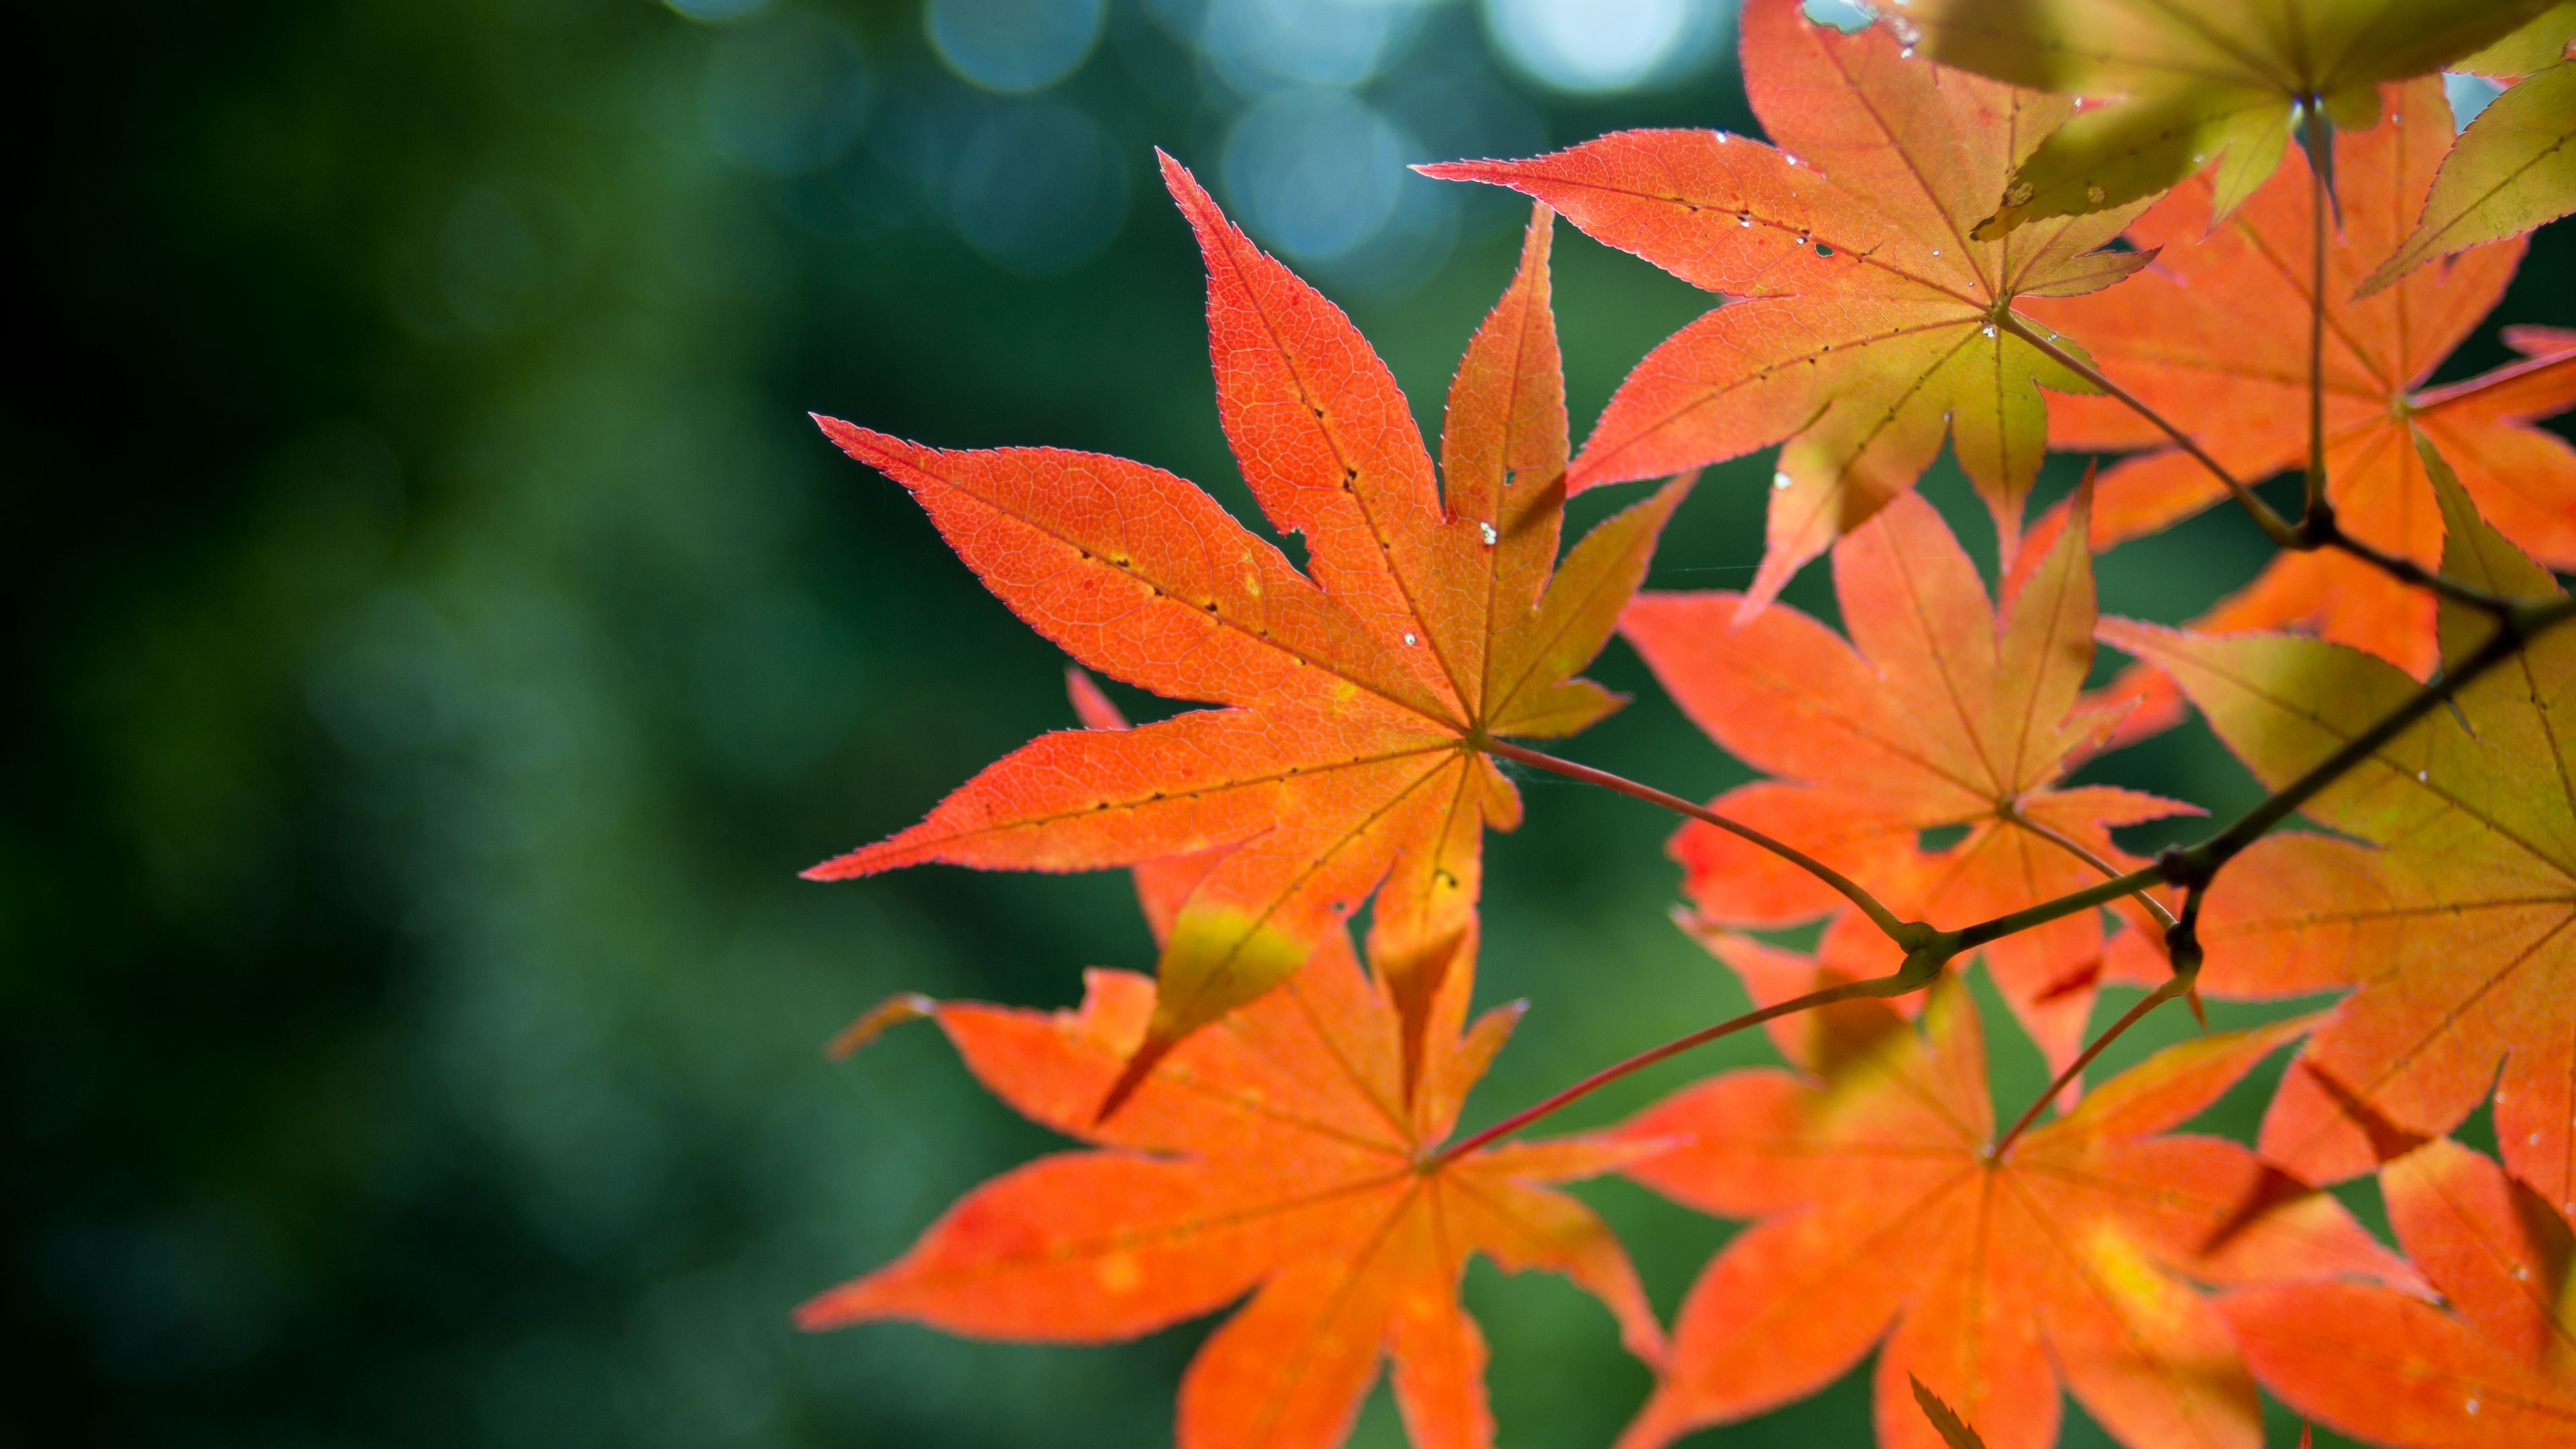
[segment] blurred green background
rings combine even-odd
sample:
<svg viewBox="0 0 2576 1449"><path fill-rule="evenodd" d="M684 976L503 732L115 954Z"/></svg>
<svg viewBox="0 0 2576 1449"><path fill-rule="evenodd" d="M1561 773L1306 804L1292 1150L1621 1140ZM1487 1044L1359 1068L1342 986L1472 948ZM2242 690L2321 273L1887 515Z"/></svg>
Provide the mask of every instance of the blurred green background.
<svg viewBox="0 0 2576 1449"><path fill-rule="evenodd" d="M905 824L985 761L1068 718L1057 654L981 590L898 489L832 453L802 416L816 408L945 445L1056 442L1172 466L1251 514L1213 415L1196 256L1149 165L1160 144L1357 316L1432 428L1454 354L1506 279L1522 208L1499 194L1412 177L1404 162L1530 151L1633 123L1749 128L1724 7L1674 0L419 0L38 8L20 16L44 122L21 150L21 381L0 404L10 474L8 806L0 853L0 1070L6 1077L0 1437L45 1445L1143 1445L1168 1439L1172 1386L1205 1324L1104 1350L961 1343L901 1324L801 1337L792 1304L895 1253L955 1194L1046 1142L982 1094L926 1028L830 1066L819 1043L890 989L1060 1005L1086 963L1150 964L1124 876L986 876L935 868L834 888L797 882L798 868ZM1485 1121L1613 1057L1737 1008L1733 981L1669 927L1668 821L1628 801L1533 779L1526 829L1493 845L1482 997L1534 1006L1469 1115ZM1559 1281L1476 1269L1465 1290L1495 1343L1494 1399L1508 1445L1600 1444L1645 1391L1598 1308ZM1561 227L1557 285L1578 437L1625 368L1707 299ZM2261 553L2252 529L2217 513L2103 562L2107 608L2177 620L2247 577ZM1594 673L1640 699L1572 752L1687 793L1740 780L1615 645ZM1717 469L1668 533L1656 584L1740 585L1758 554L1765 461ZM1617 1184L1593 1184L1666 1311L1727 1229ZM2247 780L2194 725L2090 771L2225 809L2251 798ZM1694 1443L1862 1442L1864 1382ZM2546 234L2502 316L2576 324L2566 236ZM1697 1073L1767 1053L1750 1037L1588 1102L1570 1121L1606 1121ZM2016 1107L2040 1081L2035 1054L2003 1031L1996 1091ZM1945 462L1926 486L1988 555L1992 540ZM1381 1389L1356 1442L1399 1442ZM2445 374L2502 360L2490 326ZM2259 1082L2214 1116L2249 1128ZM1829 614L1821 568L1789 597Z"/></svg>

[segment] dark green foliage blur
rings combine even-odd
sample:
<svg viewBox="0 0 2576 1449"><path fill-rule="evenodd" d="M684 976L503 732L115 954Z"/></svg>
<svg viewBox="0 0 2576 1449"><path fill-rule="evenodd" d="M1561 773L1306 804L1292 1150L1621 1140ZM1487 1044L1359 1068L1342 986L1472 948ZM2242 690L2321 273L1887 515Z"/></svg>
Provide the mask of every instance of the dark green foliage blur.
<svg viewBox="0 0 2576 1449"><path fill-rule="evenodd" d="M1076 998L1082 965L1151 963L1123 876L985 876L938 868L826 888L796 870L905 824L992 756L1068 720L1057 654L980 589L897 488L832 453L802 416L814 408L941 444L1054 443L1138 456L1202 480L1250 516L1215 423L1194 250L1152 181L1151 146L1169 147L1353 310L1433 429L1450 362L1508 274L1521 207L1400 172L1400 162L1536 150L1630 123L1751 125L1724 47L1602 99L1554 91L1494 56L1487 5L1271 5L1379 30L1369 64L1221 45L1197 0L1119 0L1071 77L1018 96L970 85L928 43L921 0L601 0L279 0L260 6L35 7L17 20L40 123L18 146L18 384L0 399L11 700L0 851L1 1441L52 1446L1146 1444L1168 1440L1172 1389L1203 1324L1109 1350L960 1343L903 1325L799 1336L791 1305L894 1254L959 1191L1049 1144L974 1087L933 1030L914 1028L839 1066L819 1044L891 989L1056 1006ZM1534 1006L1469 1115L1484 1121L1616 1056L1737 1008L1734 983L1669 926L1668 821L1629 801L1531 780L1529 826L1493 845L1482 997ZM1507 1444L1601 1444L1645 1391L1599 1309L1560 1281L1474 1270L1466 1288L1495 1345L1494 1397ZM1558 288L1578 437L1624 369L1706 299L1560 228ZM2261 555L2252 529L2219 512L2103 563L2108 608L2176 620L2243 580ZM1595 673L1640 700L1571 752L1688 793L1739 780L1616 644ZM1765 461L1717 469L1667 536L1659 586L1740 585L1758 554ZM1620 1224L1665 1311L1727 1229L1614 1183L1584 1190ZM2225 811L2253 792L2197 726L2094 769ZM1868 1433L1863 1381L1706 1443L1852 1443ZM2565 233L2544 236L2504 316L2576 323ZM1603 1122L1694 1074L1767 1052L1749 1037L1589 1103L1573 1122ZM2017 1106L2040 1081L2036 1055L2004 1030L1997 1093ZM1929 487L1987 555L1992 541L1945 463ZM1355 1443L1399 1442L1381 1397ZM2218 1112L2240 1134L2260 1104L2242 1091ZM2501 361L2490 327L2457 371ZM1790 598L1829 609L1821 567ZM1245 79L1283 54L1312 73Z"/></svg>

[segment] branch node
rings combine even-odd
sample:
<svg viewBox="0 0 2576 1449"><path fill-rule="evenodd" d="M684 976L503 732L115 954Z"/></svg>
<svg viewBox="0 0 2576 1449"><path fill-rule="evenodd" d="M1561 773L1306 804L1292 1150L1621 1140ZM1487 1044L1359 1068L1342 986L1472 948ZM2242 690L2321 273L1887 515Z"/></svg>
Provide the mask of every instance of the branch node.
<svg viewBox="0 0 2576 1449"><path fill-rule="evenodd" d="M2193 850L2177 844L2170 844L2160 849L2155 858L2155 869L2167 883L2193 890L2205 887L2214 872L2214 867L2203 863Z"/></svg>

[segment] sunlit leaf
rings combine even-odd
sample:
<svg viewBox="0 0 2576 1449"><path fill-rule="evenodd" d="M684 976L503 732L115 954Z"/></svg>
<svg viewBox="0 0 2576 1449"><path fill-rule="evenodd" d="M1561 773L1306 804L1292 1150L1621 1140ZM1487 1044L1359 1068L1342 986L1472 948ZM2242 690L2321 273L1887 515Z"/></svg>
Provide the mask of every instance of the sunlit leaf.
<svg viewBox="0 0 2576 1449"><path fill-rule="evenodd" d="M2067 529L2030 560L1997 609L1968 558L1929 503L1908 496L1835 547L1834 574L1847 640L1798 610L1779 605L1737 626L1738 597L1730 593L1641 593L1621 626L1682 710L1728 751L1771 777L1726 792L1713 807L1797 846L1879 891L1901 915L1955 924L2001 915L2142 864L2111 841L2110 828L2185 812L2189 807L2117 787L2067 785L2064 772L2115 720L2071 714L2093 654L2094 584L2082 528ZM2057 1067L2079 1050L2103 959L2099 915L2087 911L1989 945L1985 957L2006 1000ZM1776 926L1841 910L1844 899L1820 882L1712 826L1690 822L1670 842L1702 926ZM1965 836L1937 852L1919 848L1920 832L1958 825ZM1897 964L1892 956L1852 975L1882 975Z"/></svg>
<svg viewBox="0 0 2576 1449"><path fill-rule="evenodd" d="M1908 1390L1917 1382L1999 1449L2047 1449L2058 1437L2061 1385L2122 1443L2144 1449L2183 1444L2255 1449L2260 1433L2255 1388L2221 1319L2195 1285L2360 1276L2412 1284L2415 1278L2328 1197L2281 1180L2242 1146L2206 1137L2167 1135L2308 1024L2301 1020L2189 1042L2152 1057L1994 1155L1982 1029L1966 991L1937 986L1920 1034L1874 1002L1843 1014L1844 1055L1813 1077L1769 1069L1738 1070L1686 1088L1619 1127L1618 1137L1685 1144L1624 1169L1627 1175L1692 1208L1751 1222L1704 1269L1681 1306L1665 1380L1621 1441L1623 1449L1652 1449L1698 1426L1741 1418L1814 1392L1852 1368L1875 1346L1876 1431L1884 1449L1944 1449L1941 1433Z"/></svg>
<svg viewBox="0 0 2576 1449"><path fill-rule="evenodd" d="M2438 709L2313 798L2306 812L2344 837L2291 834L2264 839L2218 874L2200 930L2208 954L2200 985L2212 995L2275 996L2344 989L2352 994L2302 1051L2270 1105L2260 1138L2265 1154L2310 1182L2348 1178L2456 1125L2494 1089L2496 1131L2509 1167L2566 1212L2576 1196L2569 1140L2576 1102L2576 790L2566 754L2576 733L2576 633L2560 628L2454 693L2452 709ZM2107 620L2101 635L2171 674L2229 747L2270 787L2289 781L2356 737L2419 689L2416 681L2383 660L2340 645L2277 634L2213 637ZM2449 536L2444 572L2502 595L2543 598L2560 592L2553 579L2482 520L2444 468L2434 474ZM2475 611L2444 605L2443 654L2454 661L2483 642L2492 623Z"/></svg>
<svg viewBox="0 0 2576 1449"><path fill-rule="evenodd" d="M2386 1165L2379 1181L2398 1240L2440 1293L2448 1310L2379 1284L2303 1283L2255 1287L2222 1300L2221 1307L2261 1382L2300 1411L2370 1442L2405 1446L2550 1445L2576 1442L2576 1315L2567 1294L2576 1241L2560 1208L2538 1200L2488 1158L2446 1139L2435 1139Z"/></svg>
<svg viewBox="0 0 2576 1449"><path fill-rule="evenodd" d="M2373 294L2431 259L2530 230L2576 209L2576 62L2560 62L2512 86L2480 112L2460 136L2436 176L2415 232L2363 283L2361 295Z"/></svg>
<svg viewBox="0 0 2576 1449"><path fill-rule="evenodd" d="M1550 214L1537 210L1513 285L1470 342L1448 399L1445 496L1394 379L1342 312L1237 231L1185 169L1166 158L1165 175L1207 258L1209 322L1221 417L1246 479L1273 525L1305 534L1312 565L1303 573L1191 483L1140 463L1044 448L942 452L827 418L822 427L848 452L909 488L962 558L1022 617L1087 665L1160 694L1224 705L1127 730L1048 734L984 770L909 830L814 868L816 878L845 878L927 861L1011 869L1078 870L1222 850L1175 912L1161 958L1153 1023L1102 1109L1108 1111L1182 1038L1277 986L1375 890L1372 955L1402 1016L1418 1025L1474 915L1484 827L1517 824L1519 797L1475 744L1484 734L1569 734L1616 707L1619 698L1568 676L1599 651L1686 481L1605 523L1556 569L1567 436L1547 277Z"/></svg>
<svg viewBox="0 0 2576 1449"><path fill-rule="evenodd" d="M2340 527L2354 537L2429 567L2442 556L2442 517L2409 430L2433 438L2487 516L2519 545L2557 566L2576 566L2576 449L2535 422L2576 404L2576 338L2508 328L2528 358L2463 381L2428 387L2429 379L2504 293L2525 248L2518 239L2486 244L2365 298L2353 293L2410 230L2452 137L2439 82L2428 79L2394 87L2380 127L2339 136L2342 219L2328 240L2324 385L2328 495ZM2114 293L2032 305L2041 318L2085 342L2105 374L2167 418L2179 419L2220 462L2248 481L2305 463L2307 436L2310 173L2288 167L2242 209L2212 227L2209 182L2189 180L2129 228L2137 245L2161 247L2157 265ZM2421 678L2436 664L2432 597L2342 553L2327 550L2276 557L2254 581L2194 622L2205 633L2301 627L2372 652ZM2208 470L2132 409L2095 396L2052 401L2052 444L2062 448L2142 448L2102 474L2093 518L2099 548L2161 529L2227 496ZM2145 699L2123 727L2125 739L2166 727L2182 715L2179 696L2153 671L2133 671L2114 690ZM2248 319L2302 319L2286 325L2248 325Z"/></svg>
<svg viewBox="0 0 2576 1449"><path fill-rule="evenodd" d="M976 1337L1063 1343L1127 1340L1249 1298L1200 1348L1181 1384L1176 1437L1182 1449L1338 1445L1383 1362L1391 1362L1395 1401L1416 1446L1479 1449L1492 1443L1483 1336L1457 1299L1468 1258L1564 1274L1609 1307L1631 1352L1660 1363L1663 1336L1618 1240L1588 1208L1546 1184L1608 1172L1654 1145L1578 1136L1493 1146L1430 1170L1423 1167L1518 1016L1515 1006L1464 1024L1473 963L1463 956L1444 975L1425 1025L1418 1087L1408 1103L1399 1015L1336 930L1286 985L1172 1050L1113 1120L1098 1124L1094 1108L1146 1037L1156 993L1143 976L1096 970L1079 1010L1055 1013L941 1002L932 1013L980 1080L1023 1114L1090 1147L1041 1158L970 1191L895 1262L808 1301L797 1320L809 1329L901 1318Z"/></svg>
<svg viewBox="0 0 2576 1449"><path fill-rule="evenodd" d="M2083 380L1998 323L2022 297L2075 295L2109 286L2152 260L2147 254L2100 251L2126 220L2121 214L2056 223L1995 243L1969 237L2013 163L2072 110L2070 103L1930 65L1879 28L1848 35L1804 17L1796 0L1751 0L1741 17L1748 98L1775 146L1713 131L1631 130L1540 158L1427 166L1431 175L1504 184L1551 204L1592 237L1641 256L1698 287L1736 297L1659 345L1624 381L1569 472L1569 491L1675 471L1780 443L1765 555L1747 601L1766 603L1796 570L1910 488L1948 439L2011 547L2045 447L2049 409L2040 389L2083 390Z"/></svg>
<svg viewBox="0 0 2576 1449"><path fill-rule="evenodd" d="M2321 103L2347 117L2380 82L2427 74L2497 41L2549 7L2553 0L2288 0L2258 5L2231 0L1909 0L1891 10L1892 24L1945 62L2024 87L2119 101L2077 114L2027 158L1997 195L1979 233L1995 236L2027 222L2118 207L2166 190L2215 160L2216 214L2223 217L2270 176L2285 149L2295 105Z"/></svg>

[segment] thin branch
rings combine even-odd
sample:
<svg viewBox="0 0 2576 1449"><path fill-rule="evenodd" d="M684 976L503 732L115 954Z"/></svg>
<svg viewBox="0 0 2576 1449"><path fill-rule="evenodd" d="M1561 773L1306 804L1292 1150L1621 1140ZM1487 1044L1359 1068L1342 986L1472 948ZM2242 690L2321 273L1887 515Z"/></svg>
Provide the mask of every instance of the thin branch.
<svg viewBox="0 0 2576 1449"><path fill-rule="evenodd" d="M2205 886L2219 868L2334 782L2444 703L2459 690L2515 654L2541 634L2576 615L2576 599L2564 597L2516 606L2498 620L2496 629L2481 646L2391 712L2218 833L2186 849L2169 849L2152 865L2092 887L1951 932L1961 951L2094 907L2158 882Z"/></svg>
<svg viewBox="0 0 2576 1449"><path fill-rule="evenodd" d="M1511 1134L1612 1083L1676 1055L1777 1018L1854 999L1885 998L1906 994L1930 985L1951 953L1925 949L1912 952L1899 970L1889 976L1839 984L1733 1017L1648 1049L1599 1070L1552 1095L1441 1150L1425 1163L1426 1170L1437 1169Z"/></svg>
<svg viewBox="0 0 2576 1449"><path fill-rule="evenodd" d="M2387 716L2259 804L2218 835L2190 849L2196 874L2201 879L2297 810L2336 779L2373 754L2483 674L2512 657L2540 635L2576 614L2576 599L2563 597L2539 603L2517 605L2498 621L2496 630L2474 651Z"/></svg>
<svg viewBox="0 0 2576 1449"><path fill-rule="evenodd" d="M2072 1063L2056 1077L1988 1151L1988 1160L2000 1159L2018 1137L2024 1133L2052 1101L2115 1040L2155 1008L2186 993L2190 988L2184 977L2177 975L2160 984L2096 1037Z"/></svg>
<svg viewBox="0 0 2576 1449"><path fill-rule="evenodd" d="M2035 330L2015 313L2005 310L1999 326L2125 405L2162 431L2220 481L2277 546L2294 549L2302 546L2298 528L2275 511L2214 457L2196 439L2086 361Z"/></svg>
<svg viewBox="0 0 2576 1449"><path fill-rule="evenodd" d="M1914 951L1935 933L1924 923L1902 921L1863 886L1802 851L1763 832L1683 798L1599 769L1491 738L1482 747L1493 755L1598 786L1653 804L1724 830L1786 861L1822 881L1854 904L1880 931L1901 948Z"/></svg>
<svg viewBox="0 0 2576 1449"><path fill-rule="evenodd" d="M2313 514L2300 525L2302 534L2314 539L2317 546L2333 547L2371 565L2400 582L2417 586L2500 618L2525 601L2496 594L2427 569L2411 559L2382 550L2343 531L2331 509Z"/></svg>
<svg viewBox="0 0 2576 1449"><path fill-rule="evenodd" d="M2165 940L2174 973L2103 1032L2069 1065L2013 1124L1988 1152L1989 1160L2000 1159L2016 1139L2029 1128L2046 1105L2056 1099L2114 1041L2164 1002L2180 997L2191 1002L2196 1017L2202 1020L2195 986L2204 956L2197 934L2197 924L2206 886L2197 884L2188 890L2180 917L2169 920Z"/></svg>
<svg viewBox="0 0 2576 1449"><path fill-rule="evenodd" d="M2032 328L2015 314L2007 312L2000 325L2126 406L2165 433L2183 451L2200 463L2251 515L2270 541L2282 549L2305 552L2332 546L2399 580L2501 617L2517 602L2444 576L2402 556L2389 553L2343 532L2330 509L2311 507L2298 525L2286 521L2209 453L2197 440L2091 365Z"/></svg>
<svg viewBox="0 0 2576 1449"><path fill-rule="evenodd" d="M2006 804L1998 809L1999 817L2030 832L2070 853L2107 877L2116 879L2123 874L2118 867L2072 837L2026 815L2012 804ZM2164 926L2169 928L2177 924L2173 913L2144 888L2130 893Z"/></svg>

